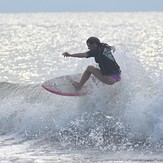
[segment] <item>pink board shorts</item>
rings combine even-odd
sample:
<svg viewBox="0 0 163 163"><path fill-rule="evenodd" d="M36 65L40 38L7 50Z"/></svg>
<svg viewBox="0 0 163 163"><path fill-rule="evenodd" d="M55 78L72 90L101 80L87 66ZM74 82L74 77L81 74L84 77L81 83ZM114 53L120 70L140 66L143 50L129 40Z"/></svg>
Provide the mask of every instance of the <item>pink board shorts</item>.
<svg viewBox="0 0 163 163"><path fill-rule="evenodd" d="M121 74L113 74L110 76L116 80L116 82L117 82L121 80Z"/></svg>

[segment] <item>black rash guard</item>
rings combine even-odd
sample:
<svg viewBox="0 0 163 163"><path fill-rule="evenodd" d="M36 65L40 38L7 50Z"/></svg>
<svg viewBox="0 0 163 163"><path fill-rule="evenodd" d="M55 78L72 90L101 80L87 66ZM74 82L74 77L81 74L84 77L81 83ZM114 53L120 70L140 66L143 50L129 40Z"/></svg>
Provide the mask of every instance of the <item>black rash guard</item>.
<svg viewBox="0 0 163 163"><path fill-rule="evenodd" d="M115 59L113 55L112 54L111 48L108 44L102 43L96 48L96 49L88 51L87 54L88 54L87 58L92 57L96 58L95 59L95 62L98 63L101 70L103 74L103 75L107 75L109 76L115 74L120 74L121 72L120 68Z"/></svg>

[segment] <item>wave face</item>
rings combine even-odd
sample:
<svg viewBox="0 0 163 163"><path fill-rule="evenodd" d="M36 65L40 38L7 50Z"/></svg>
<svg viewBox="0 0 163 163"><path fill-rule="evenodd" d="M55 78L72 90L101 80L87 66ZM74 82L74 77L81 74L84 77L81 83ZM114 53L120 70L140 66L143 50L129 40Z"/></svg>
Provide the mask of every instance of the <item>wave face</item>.
<svg viewBox="0 0 163 163"><path fill-rule="evenodd" d="M146 153L161 153L163 146L163 100L162 47L162 39L163 27L162 13L133 13L132 16L128 13L78 13L74 14L70 13L59 13L43 14L5 14L1 15L0 33L0 44L2 55L0 62L1 67L0 78L0 132L1 138L13 135L17 139L21 139L20 143L32 140L36 146L42 147L46 146L49 150L56 149L94 149L113 152L124 151L131 152L138 151ZM60 54L65 51L74 52L88 51L84 41L91 35L99 37L103 41L116 46L116 51L114 55L122 70L122 80L114 85L111 86L101 85L95 88L92 94L84 97L67 97L55 95L45 90L40 86L42 82L52 78L64 75L82 73L88 65L94 64L94 60L88 59L62 58L64 57Z"/></svg>
<svg viewBox="0 0 163 163"><path fill-rule="evenodd" d="M134 87L130 84L123 79L122 81L111 87L105 86L101 86L94 89L94 91L91 95L82 97L65 97L52 94L43 89L40 84L27 84L27 85L15 83L3 82L0 83L1 100L0 111L0 122L1 126L0 133L2 135L15 132L19 135L21 135L27 139L36 139L40 138L58 142L63 146L69 148L86 148L97 147L101 150L122 150L139 148L142 149L154 149L162 146L163 121L162 104L163 94L159 92L150 80L146 80L146 83L140 84Z"/></svg>

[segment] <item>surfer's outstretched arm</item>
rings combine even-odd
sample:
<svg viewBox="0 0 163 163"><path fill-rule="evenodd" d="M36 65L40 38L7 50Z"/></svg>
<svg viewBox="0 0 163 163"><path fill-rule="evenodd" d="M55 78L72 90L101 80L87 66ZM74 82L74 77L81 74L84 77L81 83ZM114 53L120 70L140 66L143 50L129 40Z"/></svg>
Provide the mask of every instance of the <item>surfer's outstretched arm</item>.
<svg viewBox="0 0 163 163"><path fill-rule="evenodd" d="M80 53L71 54L67 52L64 52L62 55L65 57L72 57L83 58L87 57L88 54L86 53L88 52Z"/></svg>

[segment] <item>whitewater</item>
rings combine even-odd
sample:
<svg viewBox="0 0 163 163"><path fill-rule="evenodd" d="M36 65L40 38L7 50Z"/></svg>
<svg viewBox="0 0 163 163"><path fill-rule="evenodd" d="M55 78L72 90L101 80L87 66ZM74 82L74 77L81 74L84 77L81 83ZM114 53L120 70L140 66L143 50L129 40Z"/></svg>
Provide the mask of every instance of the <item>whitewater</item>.
<svg viewBox="0 0 163 163"><path fill-rule="evenodd" d="M41 163L55 162L88 163L96 162L110 163L155 162L163 162L163 46L163 13L159 12L135 13L34 13L0 14L0 162L5 163L15 162L21 163L28 162ZM114 56L121 68L122 72L122 80L111 86L103 85L94 89L93 94L82 97L66 97L53 94L43 89L41 85L45 80L64 75L82 73L88 65L95 65L94 59L64 58L61 54L66 51L72 53L87 51L86 40L92 36L96 36L103 42L116 46Z"/></svg>

